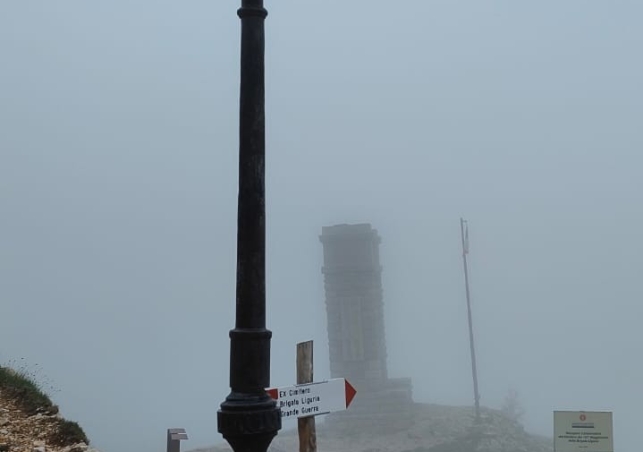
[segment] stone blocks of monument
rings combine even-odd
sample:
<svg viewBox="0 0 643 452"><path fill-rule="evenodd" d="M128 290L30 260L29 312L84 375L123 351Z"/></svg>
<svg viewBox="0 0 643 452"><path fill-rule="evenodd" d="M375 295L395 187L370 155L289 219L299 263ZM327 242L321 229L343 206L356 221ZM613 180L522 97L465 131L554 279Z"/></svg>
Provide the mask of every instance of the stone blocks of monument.
<svg viewBox="0 0 643 452"><path fill-rule="evenodd" d="M354 428L398 429L408 424L413 405L411 380L407 378L388 378L384 314L384 307L379 250L381 240L376 230L369 224L342 224L323 228L320 238L323 245L324 261L322 272L324 276L325 287L331 378L347 378L356 388L359 393L348 411L328 416L326 424Z"/></svg>

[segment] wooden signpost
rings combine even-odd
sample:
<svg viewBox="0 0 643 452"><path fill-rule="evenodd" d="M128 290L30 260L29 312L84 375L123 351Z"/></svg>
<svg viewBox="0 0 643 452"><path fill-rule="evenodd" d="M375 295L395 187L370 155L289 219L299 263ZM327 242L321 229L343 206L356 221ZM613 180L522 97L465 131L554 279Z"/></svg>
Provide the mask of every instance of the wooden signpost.
<svg viewBox="0 0 643 452"><path fill-rule="evenodd" d="M275 400L281 411L281 419L297 418L300 448L300 452L316 452L316 433L314 416L325 414L338 411L346 410L351 403L356 393L355 389L345 378L337 378L319 382L313 382L313 340L297 344L297 385L293 386L267 389L267 393Z"/></svg>
<svg viewBox="0 0 643 452"><path fill-rule="evenodd" d="M297 384L313 383L313 341L302 342L297 344ZM316 428L314 415L298 418L299 452L317 452L316 437Z"/></svg>

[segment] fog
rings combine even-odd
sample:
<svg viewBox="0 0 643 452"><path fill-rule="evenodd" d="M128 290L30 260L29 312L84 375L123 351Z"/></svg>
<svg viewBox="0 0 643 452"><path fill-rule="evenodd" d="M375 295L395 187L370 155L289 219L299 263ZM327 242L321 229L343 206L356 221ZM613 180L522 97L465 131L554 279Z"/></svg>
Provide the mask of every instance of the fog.
<svg viewBox="0 0 643 452"><path fill-rule="evenodd" d="M552 436L552 410L614 410L614 438L618 451L639 449L638 427L643 371L638 323L642 317L640 276L643 119L641 3L624 1L494 2L410 0L406 2L266 0L267 228L267 324L273 332L271 384L288 385L295 381L295 343L314 339L316 380L329 376L322 266L321 227L339 223L372 223L381 237L389 375L413 378L415 401L457 405L473 405L460 241L459 217L469 221L471 286L482 406L499 407L510 387L519 393L527 431ZM234 326L239 52L238 2L149 0L100 2L4 0L0 7L0 362L18 362L39 373L65 417L79 422L101 452L163 450L168 427L185 427L190 437L184 450L221 442L216 426L216 409L228 393L229 330Z"/></svg>

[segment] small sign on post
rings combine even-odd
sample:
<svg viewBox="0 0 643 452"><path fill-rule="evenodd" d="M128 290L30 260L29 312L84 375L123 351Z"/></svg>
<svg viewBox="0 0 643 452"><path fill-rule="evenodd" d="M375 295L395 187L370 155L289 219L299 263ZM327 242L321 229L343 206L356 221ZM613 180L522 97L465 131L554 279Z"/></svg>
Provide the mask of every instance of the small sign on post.
<svg viewBox="0 0 643 452"><path fill-rule="evenodd" d="M612 429L612 412L554 411L554 452L614 452Z"/></svg>
<svg viewBox="0 0 643 452"><path fill-rule="evenodd" d="M180 440L187 440L188 438L187 434L184 428L171 428L167 430L167 452L180 452Z"/></svg>

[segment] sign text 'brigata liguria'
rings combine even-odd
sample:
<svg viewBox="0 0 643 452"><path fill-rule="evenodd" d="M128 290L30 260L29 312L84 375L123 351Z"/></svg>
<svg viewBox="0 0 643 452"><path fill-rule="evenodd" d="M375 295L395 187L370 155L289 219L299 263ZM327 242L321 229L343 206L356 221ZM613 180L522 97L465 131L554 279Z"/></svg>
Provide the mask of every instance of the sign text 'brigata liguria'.
<svg viewBox="0 0 643 452"><path fill-rule="evenodd" d="M325 381L280 388L271 388L266 391L272 398L276 400L278 406L281 410L282 418L293 418L322 415L337 411L345 410L350 404L356 392L352 385L342 377Z"/></svg>

